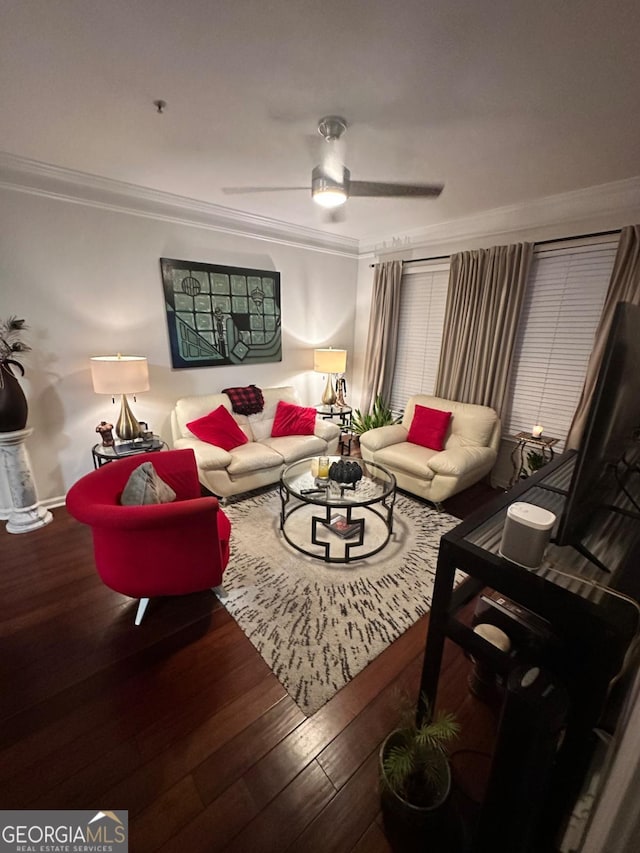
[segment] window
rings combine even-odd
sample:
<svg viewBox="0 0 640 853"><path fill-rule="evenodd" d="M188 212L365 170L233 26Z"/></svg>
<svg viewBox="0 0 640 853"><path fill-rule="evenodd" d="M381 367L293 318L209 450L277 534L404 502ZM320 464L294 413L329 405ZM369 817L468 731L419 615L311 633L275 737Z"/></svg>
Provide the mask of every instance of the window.
<svg viewBox="0 0 640 853"><path fill-rule="evenodd" d="M617 235L612 243L557 249L541 248L535 252L522 310L516 341L504 430L509 433L529 432L536 423L544 426L544 435L561 439L557 449L562 449L580 396L597 326L600 318L613 267L617 246Z"/></svg>
<svg viewBox="0 0 640 853"><path fill-rule="evenodd" d="M411 395L419 393L433 394L440 355L449 272L449 262L404 269L401 284L401 302L395 370L390 404L393 411L403 411Z"/></svg>
<svg viewBox="0 0 640 853"><path fill-rule="evenodd" d="M510 383L503 419L503 433L529 432L535 424L542 424L545 436L561 439L556 450L562 450L580 396L597 326L600 318L616 255L618 234L595 243L544 245L535 249L516 339ZM391 403L393 410L403 410L410 396L417 393L433 394L439 361L449 274L449 263L434 262L415 268L407 267L403 273L397 354Z"/></svg>

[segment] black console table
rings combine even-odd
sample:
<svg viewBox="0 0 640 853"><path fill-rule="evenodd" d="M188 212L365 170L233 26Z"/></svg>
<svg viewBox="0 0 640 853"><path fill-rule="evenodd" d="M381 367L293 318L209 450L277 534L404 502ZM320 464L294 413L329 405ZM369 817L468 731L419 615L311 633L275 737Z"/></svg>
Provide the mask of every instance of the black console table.
<svg viewBox="0 0 640 853"><path fill-rule="evenodd" d="M592 731L601 716L611 680L619 672L638 623L637 608L630 602L587 582L631 593L636 600L639 595L630 582L640 569L631 570L638 557L637 525L622 516L607 514L588 545L612 571L607 575L572 548L549 545L542 567L530 571L504 559L498 553L507 507L517 500L542 506L560 516L575 463L574 451L555 459L441 538L420 690L432 708L435 704L445 639L450 639L506 677L514 662L456 618L456 612L486 587L497 591L546 620L556 641L552 654L537 663L551 669L569 692L570 707L564 739L558 752L543 816L547 844L570 810L591 757ZM495 822L494 836L478 838L472 850L508 851L501 821ZM468 578L454 588L456 570L465 572ZM418 712L425 714L422 700Z"/></svg>

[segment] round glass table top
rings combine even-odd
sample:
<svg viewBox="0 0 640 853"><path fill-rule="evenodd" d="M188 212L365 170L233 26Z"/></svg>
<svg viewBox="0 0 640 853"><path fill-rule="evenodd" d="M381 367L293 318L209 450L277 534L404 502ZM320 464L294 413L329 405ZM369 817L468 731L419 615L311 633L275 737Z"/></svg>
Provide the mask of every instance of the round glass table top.
<svg viewBox="0 0 640 853"><path fill-rule="evenodd" d="M395 476L381 465L359 459L355 460L349 457L329 456L329 468L332 463L342 461L346 463L358 464L362 471L363 477L356 484L339 483L315 477L313 472L317 463L318 457L305 458L287 466L281 476L282 485L292 494L304 501L320 505L339 506L365 506L371 503L377 503L395 491L396 482Z"/></svg>

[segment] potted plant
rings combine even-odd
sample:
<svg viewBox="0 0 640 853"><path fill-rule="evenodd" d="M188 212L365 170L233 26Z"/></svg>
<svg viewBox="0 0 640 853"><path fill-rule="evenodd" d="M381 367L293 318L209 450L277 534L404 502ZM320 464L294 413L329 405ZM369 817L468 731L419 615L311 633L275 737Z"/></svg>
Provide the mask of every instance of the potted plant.
<svg viewBox="0 0 640 853"><path fill-rule="evenodd" d="M23 377L24 369L21 363L15 357L32 349L22 339L22 333L26 328L25 321L14 316L10 316L7 320L0 321L0 432L10 432L25 429L28 413L27 400L13 369L18 369Z"/></svg>
<svg viewBox="0 0 640 853"><path fill-rule="evenodd" d="M369 413L363 414L359 409L355 409L352 416L352 428L355 434L359 436L371 429L392 424L399 423L401 418L394 415L392 411L381 395L377 395L374 401L373 407Z"/></svg>
<svg viewBox="0 0 640 853"><path fill-rule="evenodd" d="M442 823L442 808L447 801L451 787L451 774L446 745L459 733L459 725L452 714L441 711L432 716L429 712L427 702L423 700L423 705L427 710L425 718L421 721L416 719L415 712L404 699L399 726L387 736L380 749L379 760L381 787L381 803L385 829L392 838L408 838L419 840L415 835L426 829L439 829Z"/></svg>
<svg viewBox="0 0 640 853"><path fill-rule="evenodd" d="M527 453L527 462L530 473L533 473L538 470L542 468L546 464L546 460L543 454L538 452L534 450L532 450Z"/></svg>

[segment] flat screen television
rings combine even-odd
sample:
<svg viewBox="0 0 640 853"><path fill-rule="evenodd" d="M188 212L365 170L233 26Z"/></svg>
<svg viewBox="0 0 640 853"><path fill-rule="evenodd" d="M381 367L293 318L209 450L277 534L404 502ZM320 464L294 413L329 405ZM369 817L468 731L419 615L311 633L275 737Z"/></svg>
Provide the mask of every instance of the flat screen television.
<svg viewBox="0 0 640 853"><path fill-rule="evenodd" d="M640 520L640 306L622 302L616 306L594 392L563 511L553 540L560 545L571 545L586 554L600 569L608 570L583 547L584 540L600 514L619 513Z"/></svg>

